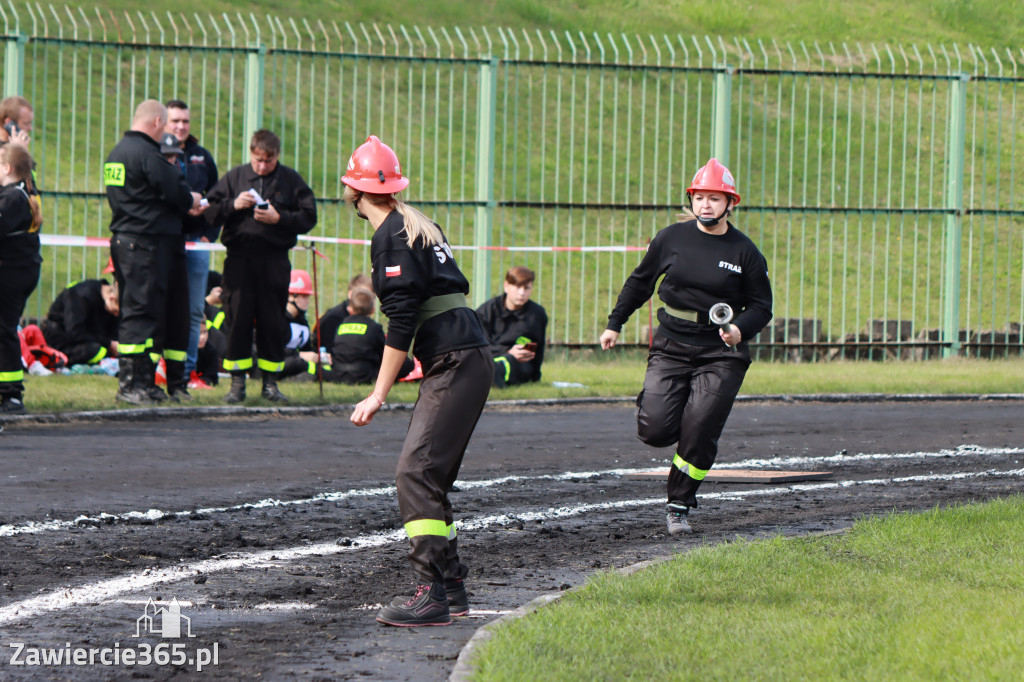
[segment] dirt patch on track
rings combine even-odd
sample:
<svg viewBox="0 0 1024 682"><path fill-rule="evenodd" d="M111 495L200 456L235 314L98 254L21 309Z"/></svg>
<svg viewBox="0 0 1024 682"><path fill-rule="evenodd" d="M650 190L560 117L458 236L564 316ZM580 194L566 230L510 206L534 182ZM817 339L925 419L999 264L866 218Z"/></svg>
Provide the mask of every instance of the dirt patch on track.
<svg viewBox="0 0 1024 682"><path fill-rule="evenodd" d="M651 449L636 441L629 404L488 410L480 422L453 497L474 612L446 628L399 629L379 627L372 618L378 605L407 589L412 580L392 486L394 466L408 420L408 412L382 412L371 426L357 430L341 417L249 417L50 425L8 424L0 442L5 462L0 559L0 675L7 679L243 679L446 679L462 646L477 627L543 593L580 585L594 572L730 539L839 529L866 515L985 499L1020 491L1024 441L1019 402L891 404L738 404L722 439L719 465L733 465L757 458L787 458L786 467L834 471L833 480L799 485L707 484L693 522L697 534L677 541L664 534L663 482L628 480L616 470L665 466L672 451ZM132 637L149 598L162 606L177 598L195 637L183 639L185 659L216 644L220 661L198 674L191 665L31 667L10 665L13 641L37 648L135 647L171 641L155 635Z"/></svg>

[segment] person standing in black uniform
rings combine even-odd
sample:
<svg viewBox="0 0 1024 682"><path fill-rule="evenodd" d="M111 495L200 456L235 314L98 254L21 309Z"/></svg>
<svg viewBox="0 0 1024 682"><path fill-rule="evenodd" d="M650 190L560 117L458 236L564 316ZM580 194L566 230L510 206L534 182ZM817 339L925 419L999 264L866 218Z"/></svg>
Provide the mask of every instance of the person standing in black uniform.
<svg viewBox="0 0 1024 682"><path fill-rule="evenodd" d="M314 193L296 171L279 163L280 139L272 131L260 129L254 134L250 144L250 162L233 168L221 178L208 195L209 208L206 214L212 225L223 226L221 241L228 248L222 278L228 345L223 368L232 374L232 385L224 401L232 403L244 402L246 375L253 367L253 335L255 331L258 356L255 363L262 374L262 396L269 401L288 401L277 387L277 377L284 367L288 328L284 316L291 270L288 252L297 242L298 235L310 232L318 222Z"/></svg>
<svg viewBox="0 0 1024 682"><path fill-rule="evenodd" d="M504 295L488 300L477 309L477 313L490 340L490 349L494 359L494 386L498 388L541 380L541 366L543 362L548 318L543 307L530 299L536 274L525 266L515 266L506 273L504 284Z"/></svg>
<svg viewBox="0 0 1024 682"><path fill-rule="evenodd" d="M41 264L39 229L42 223L41 209L37 198L32 195L32 175L33 160L26 148L19 143L7 143L0 147L0 413L17 414L26 410L23 400L24 386L24 369L17 327L27 301L39 282Z"/></svg>
<svg viewBox="0 0 1024 682"><path fill-rule="evenodd" d="M116 399L134 404L147 404L168 399L155 385L155 364L150 355L160 336L166 310L171 266L182 237L183 217L188 214L198 215L202 210L199 193L191 192L180 170L169 164L161 153L159 140L167 120L166 108L158 100L146 100L136 108L131 127L110 153L104 165L104 181L107 198L113 213L111 223L111 255L119 291L121 316L118 335L119 369L119 388Z"/></svg>
<svg viewBox="0 0 1024 682"><path fill-rule="evenodd" d="M725 219L740 200L733 177L726 167L713 158L697 172L687 192L694 218L662 229L651 242L646 255L626 281L600 340L603 350L613 347L627 318L652 295L659 278L665 276L657 291L662 306L658 312L659 327L651 346L643 388L637 398L638 438L656 448L678 444L668 479L667 527L671 535L693 532L687 516L697 505L696 491L716 459L719 439L751 360L746 340L757 334L772 318L772 294L766 260L754 243ZM719 327L708 318L712 305L726 302L736 314L731 323Z"/></svg>
<svg viewBox="0 0 1024 682"><path fill-rule="evenodd" d="M424 374L397 469L396 485L401 517L410 541L409 556L418 580L417 592L410 598L397 598L377 614L378 623L400 626L446 625L470 609L463 581L469 570L459 560L452 508L448 496L456 479L467 445L486 402L493 372L485 334L473 309L465 301L470 285L458 267L441 228L394 195L408 186L395 153L372 134L352 155L342 182L347 185L342 198L374 227L371 249L373 287L389 320L385 350L373 392L357 405L350 419L356 426L368 425L387 398L412 344L414 355L421 362Z"/></svg>

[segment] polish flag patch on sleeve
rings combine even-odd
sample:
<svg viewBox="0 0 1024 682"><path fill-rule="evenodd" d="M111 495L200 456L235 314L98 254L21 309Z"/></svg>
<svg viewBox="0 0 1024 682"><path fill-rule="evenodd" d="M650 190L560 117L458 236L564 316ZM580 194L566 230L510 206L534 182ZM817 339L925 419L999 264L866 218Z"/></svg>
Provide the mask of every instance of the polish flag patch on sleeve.
<svg viewBox="0 0 1024 682"><path fill-rule="evenodd" d="M396 265L394 266L386 266L385 271L386 277L396 277L401 275L401 265Z"/></svg>

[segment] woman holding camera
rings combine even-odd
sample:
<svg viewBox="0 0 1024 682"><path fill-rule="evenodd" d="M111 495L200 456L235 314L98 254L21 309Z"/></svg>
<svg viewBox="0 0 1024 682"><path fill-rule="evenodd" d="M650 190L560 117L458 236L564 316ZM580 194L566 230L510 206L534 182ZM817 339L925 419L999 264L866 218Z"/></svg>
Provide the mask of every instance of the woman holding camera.
<svg viewBox="0 0 1024 682"><path fill-rule="evenodd" d="M26 412L23 400L24 384L24 372L17 327L27 301L39 281L41 263L39 229L42 223L41 209L37 197L32 196L32 157L24 146L17 144L5 144L0 147L0 413L14 414Z"/></svg>
<svg viewBox="0 0 1024 682"><path fill-rule="evenodd" d="M638 438L655 447L677 446L668 481L667 527L671 535L692 533L687 514L697 506L696 492L717 457L718 441L751 360L746 340L757 334L772 318L772 294L765 258L751 240L729 223L726 216L741 202L731 172L714 158L697 171L687 192L692 219L663 228L651 242L646 255L626 281L599 342L604 350L615 346L622 327L632 313L652 296L659 278L665 276L658 288L660 325L650 348L644 386L637 398ZM708 317L712 305L726 302L736 313L730 324L717 325Z"/></svg>
<svg viewBox="0 0 1024 682"><path fill-rule="evenodd" d="M389 320L384 354L373 392L356 406L350 420L359 427L368 424L385 402L411 346L424 374L397 469L396 485L401 516L410 541L409 556L418 580L417 592L410 598L397 598L377 614L378 623L400 626L448 625L452 616L468 613L468 598L463 581L469 570L459 560L455 527L448 495L456 479L467 446L486 401L493 373L487 339L476 315L465 300L469 287L440 228L417 210L401 201L395 194L409 186L394 152L372 134L352 155L342 181L346 186L343 199L374 227L371 249L373 287Z"/></svg>

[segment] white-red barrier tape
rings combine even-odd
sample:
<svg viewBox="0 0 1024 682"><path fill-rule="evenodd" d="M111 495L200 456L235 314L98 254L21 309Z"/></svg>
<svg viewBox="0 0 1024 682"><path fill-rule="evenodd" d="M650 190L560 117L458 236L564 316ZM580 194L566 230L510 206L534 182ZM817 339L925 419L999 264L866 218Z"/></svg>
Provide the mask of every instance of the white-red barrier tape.
<svg viewBox="0 0 1024 682"><path fill-rule="evenodd" d="M622 252L647 251L647 246L482 246L463 245L451 247L455 250L481 250L515 252ZM52 246L62 246L109 247L109 238L40 234L40 240L43 245ZM301 236L300 241L305 242L309 241L330 244L342 244L368 246L371 240L363 239L337 238L313 236ZM187 250L208 251L225 251L223 244L202 242L186 242ZM303 249L301 245L295 249Z"/></svg>

